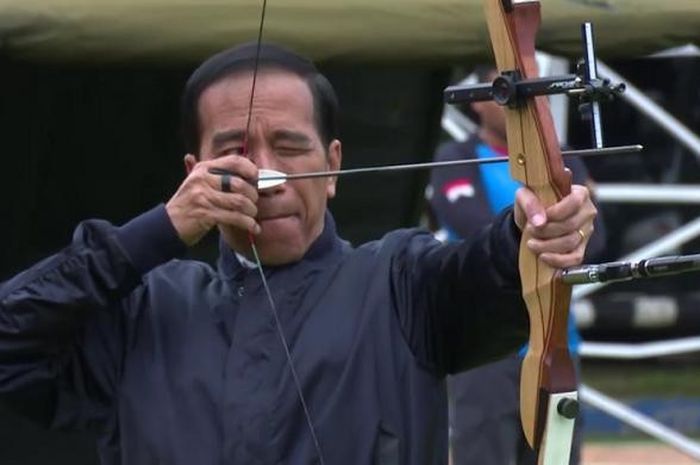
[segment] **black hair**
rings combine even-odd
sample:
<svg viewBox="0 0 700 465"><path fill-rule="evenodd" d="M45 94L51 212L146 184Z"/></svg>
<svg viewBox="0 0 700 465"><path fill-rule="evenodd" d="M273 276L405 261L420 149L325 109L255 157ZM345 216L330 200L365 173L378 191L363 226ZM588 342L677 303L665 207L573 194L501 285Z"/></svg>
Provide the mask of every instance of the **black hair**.
<svg viewBox="0 0 700 465"><path fill-rule="evenodd" d="M199 100L203 92L211 86L232 75L242 71L254 71L257 62L258 71L266 69L278 69L297 75L305 81L312 94L316 127L325 148L338 136L338 116L339 108L337 96L331 84L317 69L312 62L289 50L273 44L250 42L218 53L207 59L195 70L186 83L181 102L181 127L185 151L198 156L201 142L200 137L201 130L198 110Z"/></svg>

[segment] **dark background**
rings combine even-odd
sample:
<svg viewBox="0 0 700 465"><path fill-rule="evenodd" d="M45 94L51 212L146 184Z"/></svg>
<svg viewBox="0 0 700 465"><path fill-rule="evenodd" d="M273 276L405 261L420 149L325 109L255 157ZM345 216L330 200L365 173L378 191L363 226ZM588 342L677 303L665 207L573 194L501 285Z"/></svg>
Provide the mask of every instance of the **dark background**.
<svg viewBox="0 0 700 465"><path fill-rule="evenodd" d="M175 69L70 69L4 62L0 79L0 142L4 150L0 181L4 200L0 212L3 224L0 257L0 280L68 242L72 231L80 220L97 216L121 223L171 196L184 176L183 155L179 134L179 95L191 68ZM429 160L439 133L440 95L448 76L447 70L406 68L377 68L325 69L338 91L343 109L341 122L345 167ZM420 192L426 173L415 172L395 175L377 175L341 179L338 198L333 201L332 209L346 238L354 242L365 241L400 225L411 225L418 215Z"/></svg>

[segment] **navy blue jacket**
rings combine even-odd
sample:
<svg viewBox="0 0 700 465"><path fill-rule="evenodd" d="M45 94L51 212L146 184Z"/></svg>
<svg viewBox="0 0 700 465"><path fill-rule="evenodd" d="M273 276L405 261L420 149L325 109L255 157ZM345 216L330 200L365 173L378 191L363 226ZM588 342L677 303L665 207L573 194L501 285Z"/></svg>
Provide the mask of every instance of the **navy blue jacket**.
<svg viewBox="0 0 700 465"><path fill-rule="evenodd" d="M71 246L0 285L0 392L47 386L52 407L51 427L91 429L99 434L99 452L103 463L136 465L293 464L319 463L257 270L244 268L230 249L223 247L217 271L202 263L174 259L185 251L162 205L118 228L102 221L87 221L78 226ZM444 375L504 355L524 342L527 324L517 276L517 230L508 211L471 244L439 245L428 232L413 229L391 232L381 240L354 248L338 238L330 213L323 232L300 262L265 270L327 464L435 464L447 462L447 426Z"/></svg>

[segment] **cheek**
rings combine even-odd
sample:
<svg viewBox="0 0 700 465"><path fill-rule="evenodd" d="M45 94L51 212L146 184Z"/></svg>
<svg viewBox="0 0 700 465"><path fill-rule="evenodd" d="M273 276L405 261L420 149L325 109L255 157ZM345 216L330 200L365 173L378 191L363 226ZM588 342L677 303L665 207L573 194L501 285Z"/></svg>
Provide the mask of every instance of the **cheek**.
<svg viewBox="0 0 700 465"><path fill-rule="evenodd" d="M306 209L306 213L309 220L316 220L320 216L322 216L326 204L327 186L327 181L323 179L312 180L312 181L308 186L304 186L305 188L301 194Z"/></svg>

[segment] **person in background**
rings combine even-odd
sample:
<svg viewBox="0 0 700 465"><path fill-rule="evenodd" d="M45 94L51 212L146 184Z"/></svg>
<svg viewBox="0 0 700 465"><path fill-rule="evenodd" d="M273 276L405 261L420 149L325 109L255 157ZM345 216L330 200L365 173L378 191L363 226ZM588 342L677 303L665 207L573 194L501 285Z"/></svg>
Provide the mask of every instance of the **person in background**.
<svg viewBox="0 0 700 465"><path fill-rule="evenodd" d="M534 465L537 458L528 445L521 428L519 408L520 368L526 347L505 358L450 377L448 381L450 404L450 436L453 465ZM433 170L426 191L431 227L439 238L449 242L473 238L502 211L512 205L519 184L510 177L508 163L473 165ZM482 159L507 155L506 119L504 109L494 101L473 102L467 110L479 123L478 131L463 142L445 142L436 150L435 161ZM599 214L592 230L580 231L590 237L586 251L586 260L590 261L605 248L605 229ZM573 183L590 185L591 181L585 166L578 158L566 158L565 165L573 172ZM578 368L578 347L580 340L573 316L570 314L568 336L570 352ZM479 82L491 82L499 73L492 66L478 66L475 71ZM576 427L570 465L579 463L581 437L580 418Z"/></svg>

